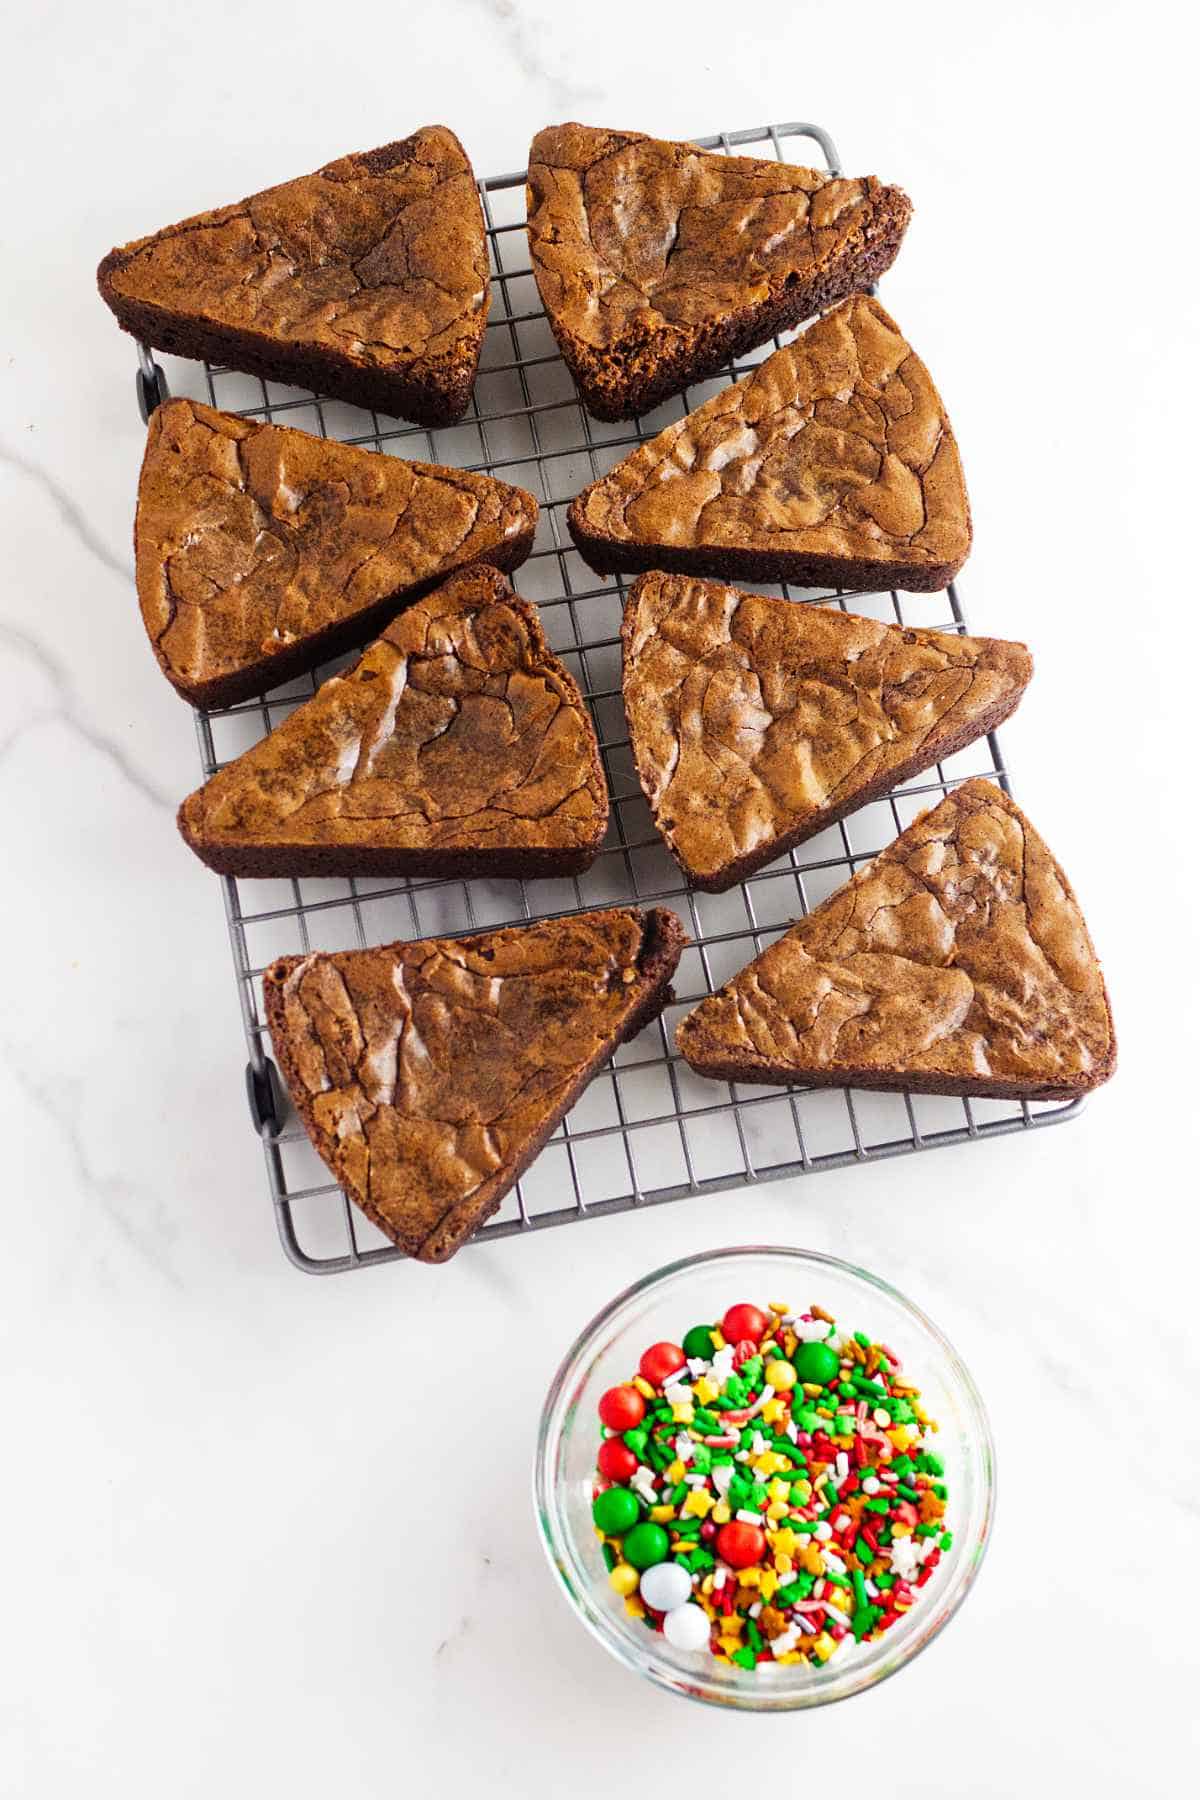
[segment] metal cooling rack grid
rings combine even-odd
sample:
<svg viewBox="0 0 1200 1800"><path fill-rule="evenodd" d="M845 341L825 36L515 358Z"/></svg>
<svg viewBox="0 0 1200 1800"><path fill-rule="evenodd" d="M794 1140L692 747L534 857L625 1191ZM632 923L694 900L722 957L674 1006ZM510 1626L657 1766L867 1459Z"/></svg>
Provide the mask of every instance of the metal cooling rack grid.
<svg viewBox="0 0 1200 1800"><path fill-rule="evenodd" d="M282 1096L268 1053L259 977L276 955L472 930L629 901L667 904L679 911L692 938L675 983L679 1000L601 1071L480 1238L498 1237L700 1193L1044 1126L1072 1115L1082 1104L970 1101L821 1089L748 1088L699 1079L672 1051L675 1020L836 888L927 806L968 776L987 775L1010 785L995 735L819 836L724 895L693 893L654 832L632 763L621 702L619 626L626 582L593 575L572 547L563 515L573 495L627 452L771 352L772 344L633 424L602 425L583 412L541 309L527 259L523 172L480 181L493 269L492 308L471 412L457 427L432 431L208 365L171 364L176 389L222 408L394 453L489 471L535 492L542 509L534 552L515 577L519 592L538 603L549 641L575 675L593 710L612 797L609 837L593 868L577 878L531 882L401 880L221 882L248 1048L247 1087L284 1250L306 1272L330 1273L402 1257L334 1185ZM346 658L253 702L196 716L204 777L255 742ZM855 594L776 588L765 590L911 625L966 631L954 585L935 595ZM818 126L793 122L697 140L715 151L768 144L783 161L785 140L809 139L831 172L839 168L832 141ZM138 395L155 400L155 365L142 349Z"/></svg>

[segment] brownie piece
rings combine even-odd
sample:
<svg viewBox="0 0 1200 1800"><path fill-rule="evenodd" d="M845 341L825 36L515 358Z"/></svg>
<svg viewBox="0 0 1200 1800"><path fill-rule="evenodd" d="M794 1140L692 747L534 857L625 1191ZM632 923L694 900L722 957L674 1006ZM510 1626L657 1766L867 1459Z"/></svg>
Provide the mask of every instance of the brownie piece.
<svg viewBox="0 0 1200 1800"><path fill-rule="evenodd" d="M397 618L349 670L334 676L266 736L186 799L179 812L180 831L197 856L219 873L243 877L434 875L529 877L578 873L592 862L605 834L609 803L595 735L578 687L547 645L535 609L516 597L503 575L482 564L460 572Z"/></svg>
<svg viewBox="0 0 1200 1800"><path fill-rule="evenodd" d="M695 887L719 893L836 821L993 729L1014 710L1032 674L1032 660L1024 644L886 624L826 607L746 594L720 583L652 572L637 578L627 601L622 630L624 703L637 771L658 830Z"/></svg>
<svg viewBox="0 0 1200 1800"><path fill-rule="evenodd" d="M933 591L954 578L972 542L968 501L955 438L930 376L887 313L871 297L857 296L842 303L744 378L643 445L576 497L568 512L568 527L585 560L600 573L662 569L716 577L852 589Z"/></svg>
<svg viewBox="0 0 1200 1800"><path fill-rule="evenodd" d="M284 957L264 973L264 993L273 1046L295 1106L317 1150L349 1196L390 1239L422 1262L445 1262L496 1209L603 1062L670 1001L669 983L686 940L678 919L669 910L622 907L487 932L471 937L402 942L374 949Z"/></svg>
<svg viewBox="0 0 1200 1800"><path fill-rule="evenodd" d="M872 178L847 179L770 160L710 153L690 144L568 123L543 129L533 139L529 155L527 200L530 253L535 279L555 337L589 411L602 420L628 419L720 369L729 359L876 281L896 256L912 211L907 195Z"/></svg>
<svg viewBox="0 0 1200 1800"><path fill-rule="evenodd" d="M135 532L137 585L143 620L163 672L185 699L203 707L241 701L372 637L398 610L456 569L481 559L507 571L524 560L532 545L539 507L531 494L483 474L406 461L275 425L260 424L184 399L168 401L152 414L139 487Z"/></svg>
<svg viewBox="0 0 1200 1800"><path fill-rule="evenodd" d="M431 426L460 418L468 404L479 360L489 301L488 255L482 212L472 168L458 139L444 126L431 126L378 149L345 156L312 173L191 218L111 251L98 266L99 291L123 328L153 347L314 390Z"/></svg>
<svg viewBox="0 0 1200 1800"><path fill-rule="evenodd" d="M993 783L974 779L926 812L851 880L680 1022L677 1049L698 1073L743 1084L788 1082L996 1098L1067 1100L1108 1080L1116 1063L1116 1046L1107 991L1079 906L1062 870L1020 810Z"/></svg>

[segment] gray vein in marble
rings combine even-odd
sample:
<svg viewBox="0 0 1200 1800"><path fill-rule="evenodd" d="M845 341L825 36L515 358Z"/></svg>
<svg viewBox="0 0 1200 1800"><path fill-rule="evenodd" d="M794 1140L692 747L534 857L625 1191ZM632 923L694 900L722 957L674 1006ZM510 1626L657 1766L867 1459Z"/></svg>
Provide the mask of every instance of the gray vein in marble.
<svg viewBox="0 0 1200 1800"><path fill-rule="evenodd" d="M133 579L133 563L123 563L94 532L78 504L64 487L41 466L0 442L0 466L9 467L39 487L52 501L62 521L93 558L127 582Z"/></svg>
<svg viewBox="0 0 1200 1800"><path fill-rule="evenodd" d="M598 98L602 90L557 74L547 65L542 49L549 29L536 21L528 22L522 18L516 0L470 0L477 10L493 21L519 70L530 81L543 83L555 105L567 106L576 102Z"/></svg>
<svg viewBox="0 0 1200 1800"><path fill-rule="evenodd" d="M148 1202L145 1193L120 1176L102 1176L92 1167L72 1102L72 1089L80 1089L80 1080L61 1077L52 1088L31 1074L15 1045L7 1042L0 1045L0 1052L14 1083L29 1103L55 1128L75 1168L82 1191L96 1202L125 1241L173 1288L183 1289L180 1278L167 1256L175 1234L160 1201Z"/></svg>
<svg viewBox="0 0 1200 1800"><path fill-rule="evenodd" d="M0 621L0 643L7 644L36 663L52 687L56 703L33 714L0 742L0 759L24 735L38 724L48 719L58 721L92 750L103 756L132 787L155 807L173 812L177 801L135 766L120 743L88 722L80 712L67 668L54 652L31 632L9 621Z"/></svg>

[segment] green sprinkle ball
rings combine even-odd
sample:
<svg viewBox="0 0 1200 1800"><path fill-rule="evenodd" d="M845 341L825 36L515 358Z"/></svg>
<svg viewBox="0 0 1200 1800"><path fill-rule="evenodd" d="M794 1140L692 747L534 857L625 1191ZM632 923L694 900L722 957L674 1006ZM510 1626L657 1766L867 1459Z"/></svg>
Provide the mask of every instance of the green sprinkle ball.
<svg viewBox="0 0 1200 1800"><path fill-rule="evenodd" d="M624 1559L636 1569L643 1570L663 1562L667 1559L669 1551L669 1536L661 1525L646 1520L634 1526L623 1539L622 1552Z"/></svg>
<svg viewBox="0 0 1200 1800"><path fill-rule="evenodd" d="M837 1375L840 1367L837 1353L826 1343L818 1341L807 1341L797 1346L792 1359L799 1382L826 1387Z"/></svg>
<svg viewBox="0 0 1200 1800"><path fill-rule="evenodd" d="M593 1503L593 1518L597 1527L608 1536L619 1536L636 1527L640 1509L636 1496L627 1487L613 1486L598 1494ZM650 1528L659 1531L659 1527L655 1526Z"/></svg>

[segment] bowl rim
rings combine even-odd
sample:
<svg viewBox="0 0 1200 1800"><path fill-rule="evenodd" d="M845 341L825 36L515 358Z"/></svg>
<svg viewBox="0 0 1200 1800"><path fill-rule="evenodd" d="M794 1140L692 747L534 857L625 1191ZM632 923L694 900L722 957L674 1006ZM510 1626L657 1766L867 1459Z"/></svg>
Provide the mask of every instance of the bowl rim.
<svg viewBox="0 0 1200 1800"><path fill-rule="evenodd" d="M541 1544L557 1586L565 1591L572 1610L594 1639L621 1665L674 1695L729 1711L779 1713L838 1703L876 1686L912 1664L954 1618L977 1580L989 1546L995 1517L997 1488L995 1443L986 1407L971 1373L949 1338L924 1310L884 1278L841 1257L800 1246L752 1243L696 1252L663 1265L629 1284L593 1315L575 1337L554 1373L540 1414L532 1475L532 1496ZM819 1685L789 1692L770 1691L729 1694L709 1692L667 1663L630 1656L590 1592L580 1592L559 1549L561 1538L573 1543L574 1535L558 1525L552 1470L551 1425L573 1372L605 1325L651 1290L680 1275L714 1264L773 1256L828 1269L874 1289L899 1306L930 1337L944 1356L965 1401L971 1438L979 1454L982 1513L954 1586L905 1650L888 1664L864 1669L836 1691L823 1691Z"/></svg>

